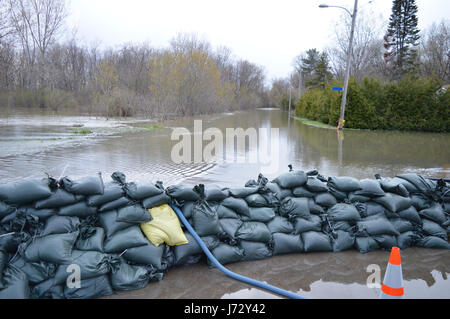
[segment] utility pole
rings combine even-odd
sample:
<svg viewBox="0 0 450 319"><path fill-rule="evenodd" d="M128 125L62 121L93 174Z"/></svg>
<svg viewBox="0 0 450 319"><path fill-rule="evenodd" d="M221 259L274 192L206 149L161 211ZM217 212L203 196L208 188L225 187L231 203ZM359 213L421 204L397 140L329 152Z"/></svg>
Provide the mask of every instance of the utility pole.
<svg viewBox="0 0 450 319"><path fill-rule="evenodd" d="M351 61L353 45L354 32L357 12L358 0L355 0L354 8L352 16L352 23L347 57L346 65L344 89L343 94L341 106L341 110L338 128L339 130L343 130L344 125L346 102L347 102L348 84L350 75Z"/></svg>
<svg viewBox="0 0 450 319"><path fill-rule="evenodd" d="M346 68L345 72L344 87L343 95L341 105L341 109L339 121L338 126L338 130L342 130L344 126L345 113L346 103L347 102L348 84L350 75L351 61L354 35L356 19L358 8L357 10L358 4L358 0L355 0L353 11L353 15L348 9L338 6L334 6L323 4L319 5L320 8L324 8L335 7L343 9L352 17L352 22L350 36L348 49L347 54Z"/></svg>

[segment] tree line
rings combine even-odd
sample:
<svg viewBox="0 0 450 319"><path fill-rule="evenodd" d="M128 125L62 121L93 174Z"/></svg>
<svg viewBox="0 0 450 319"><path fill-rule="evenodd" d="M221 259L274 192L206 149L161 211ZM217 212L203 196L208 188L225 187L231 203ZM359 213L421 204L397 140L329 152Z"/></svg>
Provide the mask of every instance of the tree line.
<svg viewBox="0 0 450 319"><path fill-rule="evenodd" d="M266 105L268 101L268 94L265 85L265 71L263 67L235 56L228 47L212 48L211 44L193 34L179 34L173 38L168 48L155 48L146 43L138 44L127 43L115 49L100 49L98 45L82 45L74 36L70 37L65 25L69 12L65 0L0 0L0 107L12 109L17 108L43 109L57 112L70 110L75 112L111 116L126 116L139 115L164 118L181 115L194 115L207 113L249 109Z"/></svg>
<svg viewBox="0 0 450 319"><path fill-rule="evenodd" d="M450 132L449 105L449 91L443 86L450 83L450 25L448 19L433 24L426 30L422 32L418 29L417 8L414 0L394 0L389 21L384 21L378 17L362 10L357 17L350 70L352 75L350 83L345 126L355 128L416 130ZM343 82L351 22L350 16L342 15L343 23L336 27L336 33L334 45L321 51L313 48L302 53L293 60L293 72L287 77L273 80L269 96L272 104L282 107L287 107L290 92L293 97L297 115L337 126L341 94L331 90L332 86L343 86Z"/></svg>

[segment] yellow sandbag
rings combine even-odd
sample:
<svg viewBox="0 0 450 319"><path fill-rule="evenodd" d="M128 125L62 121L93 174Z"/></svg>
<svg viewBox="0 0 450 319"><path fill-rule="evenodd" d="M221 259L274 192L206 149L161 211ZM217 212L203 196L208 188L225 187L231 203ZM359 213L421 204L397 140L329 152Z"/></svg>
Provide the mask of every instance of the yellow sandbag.
<svg viewBox="0 0 450 319"><path fill-rule="evenodd" d="M148 239L153 245L158 246L164 242L170 246L175 246L189 243L182 229L180 223L176 214L169 205L165 204L160 206L149 209L148 210L153 219L152 221L140 224L142 230Z"/></svg>

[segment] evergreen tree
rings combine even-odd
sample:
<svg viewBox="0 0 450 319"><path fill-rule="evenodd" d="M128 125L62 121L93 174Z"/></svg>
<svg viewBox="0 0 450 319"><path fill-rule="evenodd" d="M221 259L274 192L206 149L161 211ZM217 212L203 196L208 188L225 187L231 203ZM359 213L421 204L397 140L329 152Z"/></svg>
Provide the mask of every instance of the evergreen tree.
<svg viewBox="0 0 450 319"><path fill-rule="evenodd" d="M323 89L324 89L326 84L333 79L333 75L330 71L330 68L328 56L326 52L322 52L324 53L321 53L315 66L313 71L313 75L306 83L307 86L319 87Z"/></svg>
<svg viewBox="0 0 450 319"><path fill-rule="evenodd" d="M418 42L420 38L418 26L418 20L417 15L418 9L415 0L394 0L393 3L388 30L385 38L386 42L385 47L391 50L384 55L391 63L391 69L393 73L393 79L399 79L404 75L413 71L416 65Z"/></svg>

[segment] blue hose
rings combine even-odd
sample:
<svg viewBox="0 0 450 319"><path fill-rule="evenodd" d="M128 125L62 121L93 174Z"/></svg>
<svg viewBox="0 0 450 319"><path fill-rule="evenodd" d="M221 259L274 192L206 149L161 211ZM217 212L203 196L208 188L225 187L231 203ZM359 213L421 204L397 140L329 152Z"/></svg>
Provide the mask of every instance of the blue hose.
<svg viewBox="0 0 450 319"><path fill-rule="evenodd" d="M213 264L220 270L228 276L232 278L249 284L258 287L271 291L275 293L289 298L296 299L305 299L299 295L259 281L237 274L229 270L220 264L207 247L186 219L181 211L176 206L171 204L172 208L178 216L178 217L182 222L200 246L206 255Z"/></svg>

